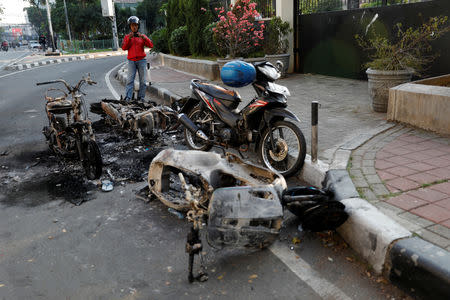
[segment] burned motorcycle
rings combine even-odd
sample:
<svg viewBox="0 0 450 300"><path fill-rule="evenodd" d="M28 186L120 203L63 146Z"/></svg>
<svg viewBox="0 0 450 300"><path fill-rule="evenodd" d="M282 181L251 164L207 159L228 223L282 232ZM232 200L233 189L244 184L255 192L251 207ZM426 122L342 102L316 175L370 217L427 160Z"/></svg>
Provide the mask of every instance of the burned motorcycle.
<svg viewBox="0 0 450 300"><path fill-rule="evenodd" d="M194 150L208 151L213 145L238 147L240 151L247 151L250 143L254 143L255 149L263 163L268 169L280 173L286 177L296 174L303 166L306 153L306 146L303 134L299 127L294 123L300 121L294 114L287 109L287 98L290 94L287 88L274 83L280 76L281 62L278 69L269 62L258 62L251 64L240 61L233 61L224 65L221 71L221 78L226 85L234 87L242 87L251 83L258 96L241 110L237 109L242 100L238 92L195 79L191 81L192 96L183 107L181 112L186 113L191 120L207 135L210 141L206 141L197 137L189 130L185 129L185 139L188 146Z"/></svg>
<svg viewBox="0 0 450 300"><path fill-rule="evenodd" d="M45 94L46 105L46 109L49 125L44 127L43 131L50 149L56 154L66 158L78 158L81 162L88 179L96 179L100 177L102 173L102 157L94 136L90 121L87 116L87 112L84 107L85 114L83 115L82 111L84 104L84 100L82 96L81 87L86 83L90 85L96 84L88 75L85 79L84 77L74 86L70 86L65 80L61 79L38 83L35 85L42 85L60 83L64 84L67 90L71 95L71 99L67 99L68 95L64 90L52 88L48 89ZM58 97L48 95L51 93L58 93L63 94Z"/></svg>
<svg viewBox="0 0 450 300"><path fill-rule="evenodd" d="M193 273L194 255L202 255L202 244L200 230L205 228L207 241L212 247L220 249L227 247L249 249L260 249L268 246L275 241L280 231L283 218L283 208L287 208L299 217L304 228L314 231L334 229L344 223L348 216L342 203L332 200L331 194L311 187L299 187L288 189L284 177L278 173L243 161L232 153L227 153L224 158L216 153L167 149L160 152L153 160L149 168L148 183L150 192L164 204L169 207L186 213L187 218L193 225L187 236L186 251L189 255L189 281L199 280L203 281L207 279L207 275L203 270L195 277Z"/></svg>

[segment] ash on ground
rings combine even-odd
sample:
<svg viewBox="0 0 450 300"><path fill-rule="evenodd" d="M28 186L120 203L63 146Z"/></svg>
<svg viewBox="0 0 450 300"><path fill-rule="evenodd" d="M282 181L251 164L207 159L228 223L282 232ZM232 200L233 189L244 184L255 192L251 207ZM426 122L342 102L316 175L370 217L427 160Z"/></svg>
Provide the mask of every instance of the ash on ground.
<svg viewBox="0 0 450 300"><path fill-rule="evenodd" d="M64 200L76 205L92 199L94 191L101 191L102 180L111 180L115 186L119 183L140 182L146 181L150 163L159 152L168 147L179 149L187 149L182 143L183 139L181 128L176 131L165 133L160 133L156 139L140 141L130 133L125 132L117 126L108 124L105 119L93 123L94 133L102 155L103 163L103 172L101 178L93 181L86 179L84 171L79 160L70 160L58 157L49 150L37 151L16 150L0 149L0 204L11 206L23 206L32 207L44 204L50 201Z"/></svg>

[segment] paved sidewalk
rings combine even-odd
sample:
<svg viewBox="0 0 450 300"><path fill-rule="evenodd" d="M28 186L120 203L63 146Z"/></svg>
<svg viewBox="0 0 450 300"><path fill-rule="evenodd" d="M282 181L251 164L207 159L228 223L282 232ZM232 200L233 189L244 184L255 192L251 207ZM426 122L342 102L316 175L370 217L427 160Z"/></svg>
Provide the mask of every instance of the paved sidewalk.
<svg viewBox="0 0 450 300"><path fill-rule="evenodd" d="M406 228L424 239L450 251L450 139L417 129L409 128L398 125L393 128L375 137L352 153L351 160L348 167L350 175L360 195Z"/></svg>

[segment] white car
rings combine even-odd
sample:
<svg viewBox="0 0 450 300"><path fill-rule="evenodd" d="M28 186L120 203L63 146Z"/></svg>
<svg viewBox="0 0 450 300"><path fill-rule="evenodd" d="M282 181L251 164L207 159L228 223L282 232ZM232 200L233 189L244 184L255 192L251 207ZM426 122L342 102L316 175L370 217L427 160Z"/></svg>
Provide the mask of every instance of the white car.
<svg viewBox="0 0 450 300"><path fill-rule="evenodd" d="M31 41L28 46L29 46L30 49L41 49L41 45L37 42L33 41Z"/></svg>

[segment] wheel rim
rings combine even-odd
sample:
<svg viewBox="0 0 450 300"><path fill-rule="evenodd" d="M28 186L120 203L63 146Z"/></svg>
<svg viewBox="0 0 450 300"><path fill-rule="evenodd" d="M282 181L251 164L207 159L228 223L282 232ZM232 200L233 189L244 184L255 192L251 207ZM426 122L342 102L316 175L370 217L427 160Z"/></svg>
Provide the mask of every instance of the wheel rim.
<svg viewBox="0 0 450 300"><path fill-rule="evenodd" d="M275 147L274 151L270 150L270 134L269 130L263 139L262 159L264 163L270 170L283 173L287 172L294 167L300 158L301 148L300 140L294 131L289 126L281 125L272 129Z"/></svg>
<svg viewBox="0 0 450 300"><path fill-rule="evenodd" d="M191 114L189 118L208 136L209 136L209 126L210 122L212 119L209 113L202 110L196 110ZM205 148L205 142L201 139L188 130L186 129L185 128L187 141L192 148L196 150L201 150L204 146Z"/></svg>

